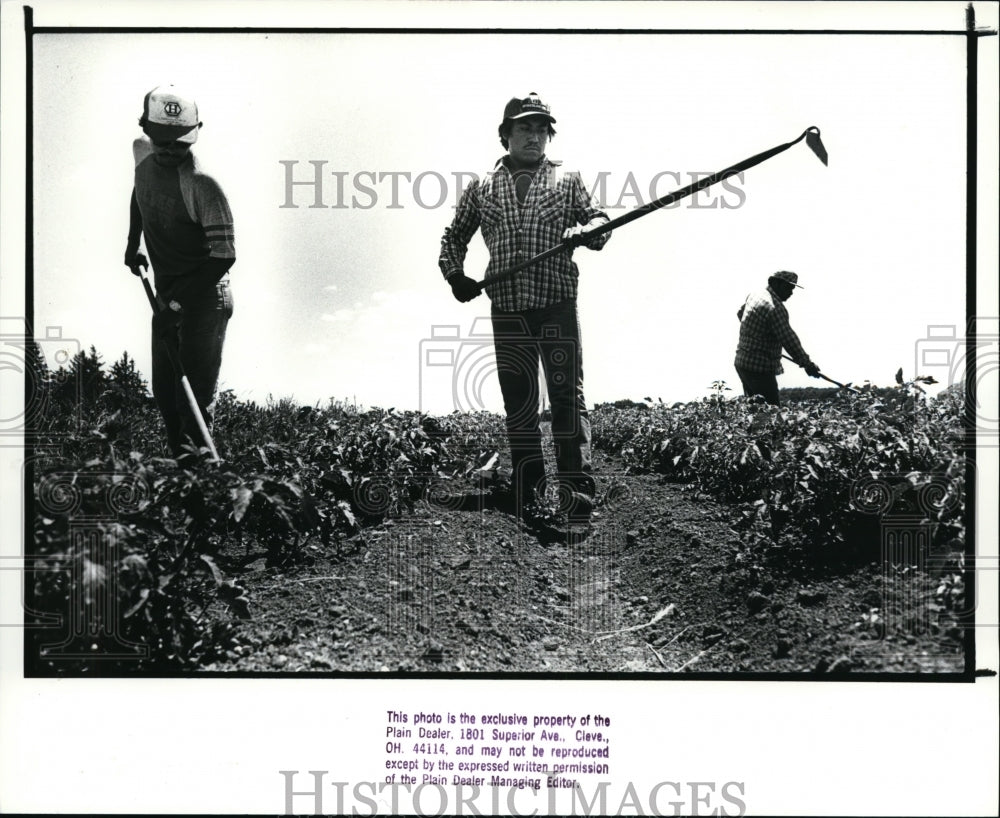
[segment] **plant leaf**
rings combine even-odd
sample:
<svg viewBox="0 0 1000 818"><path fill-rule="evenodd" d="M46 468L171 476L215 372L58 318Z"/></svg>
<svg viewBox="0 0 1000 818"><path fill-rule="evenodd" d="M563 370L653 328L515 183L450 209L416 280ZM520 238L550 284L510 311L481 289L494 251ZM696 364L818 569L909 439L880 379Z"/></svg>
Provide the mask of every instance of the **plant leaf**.
<svg viewBox="0 0 1000 818"><path fill-rule="evenodd" d="M124 613L123 617L127 619L134 615L137 612L146 604L151 590L147 588L143 588L139 593L139 600Z"/></svg>
<svg viewBox="0 0 1000 818"><path fill-rule="evenodd" d="M243 518L253 497L253 492L247 486L242 485L230 491L233 498L233 517L236 522L240 522Z"/></svg>
<svg viewBox="0 0 1000 818"><path fill-rule="evenodd" d="M247 620L253 618L249 608L249 600L243 596L239 596L228 601L229 608L238 618Z"/></svg>
<svg viewBox="0 0 1000 818"><path fill-rule="evenodd" d="M199 556L200 560L208 566L216 583L221 584L224 582L225 578L224 574L211 557L205 554L200 554Z"/></svg>

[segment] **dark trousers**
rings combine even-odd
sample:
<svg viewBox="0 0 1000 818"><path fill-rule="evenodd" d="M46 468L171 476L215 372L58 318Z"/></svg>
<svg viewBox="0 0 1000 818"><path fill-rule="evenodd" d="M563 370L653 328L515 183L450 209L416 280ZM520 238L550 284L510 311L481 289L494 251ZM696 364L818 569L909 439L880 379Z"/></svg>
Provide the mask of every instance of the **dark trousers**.
<svg viewBox="0 0 1000 818"><path fill-rule="evenodd" d="M545 491L545 477L540 428L539 361L542 366L552 417L552 430L560 491L576 491L593 497L595 488L591 472L590 442L591 432L583 389L583 371L579 324L575 300L567 300L541 309L509 313L493 310L492 322L499 381L504 402L513 473L512 480L519 499L530 503L534 490Z"/></svg>
<svg viewBox="0 0 1000 818"><path fill-rule="evenodd" d="M737 371L743 386L745 396L750 397L756 395L760 395L769 403L776 406L780 405L776 375L772 373L765 373L753 372L736 367Z"/></svg>
<svg viewBox="0 0 1000 818"><path fill-rule="evenodd" d="M174 457L180 456L184 443L192 443L199 447L208 445L201 433L178 375L174 370L167 352L167 343L176 349L207 428L211 431L215 396L227 326L233 311L233 302L228 277L225 277L200 298L184 307L179 325L166 337L152 340L152 392L166 427L169 448Z"/></svg>

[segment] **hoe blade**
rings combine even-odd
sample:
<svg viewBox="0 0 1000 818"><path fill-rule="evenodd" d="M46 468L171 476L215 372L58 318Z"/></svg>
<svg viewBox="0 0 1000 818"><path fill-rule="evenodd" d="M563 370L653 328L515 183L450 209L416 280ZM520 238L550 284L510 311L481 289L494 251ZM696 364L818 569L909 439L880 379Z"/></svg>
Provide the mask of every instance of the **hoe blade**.
<svg viewBox="0 0 1000 818"><path fill-rule="evenodd" d="M806 133L806 140L807 144L825 166L828 165L828 154L821 140L819 128L813 126L808 129Z"/></svg>

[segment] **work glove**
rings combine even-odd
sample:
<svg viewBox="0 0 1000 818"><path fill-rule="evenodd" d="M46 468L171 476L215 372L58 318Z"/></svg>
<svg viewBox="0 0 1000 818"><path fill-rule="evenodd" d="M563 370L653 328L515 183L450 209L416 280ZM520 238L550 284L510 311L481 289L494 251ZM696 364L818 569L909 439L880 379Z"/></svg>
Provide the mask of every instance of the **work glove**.
<svg viewBox="0 0 1000 818"><path fill-rule="evenodd" d="M139 268L148 269L149 263L145 255L140 252L127 249L125 254L124 261L125 265L129 267L132 273L137 276L140 276Z"/></svg>
<svg viewBox="0 0 1000 818"><path fill-rule="evenodd" d="M472 300L482 293L477 281L463 274L458 274L449 277L448 282L451 286L454 297L460 302L465 303Z"/></svg>
<svg viewBox="0 0 1000 818"><path fill-rule="evenodd" d="M820 376L820 368L814 363L810 361L804 368L807 373L810 377L817 378Z"/></svg>
<svg viewBox="0 0 1000 818"><path fill-rule="evenodd" d="M182 314L182 310L180 304L172 300L169 304L154 314L152 324L154 337L158 339L163 339L167 338L175 331L181 320Z"/></svg>
<svg viewBox="0 0 1000 818"><path fill-rule="evenodd" d="M562 237L562 243L572 248L583 245L593 249L599 249L603 246L603 242L607 240L607 234L603 234L595 237L589 237L588 234L592 231L606 224L606 220L597 219L585 225L576 225L565 230Z"/></svg>
<svg viewBox="0 0 1000 818"><path fill-rule="evenodd" d="M576 225L565 230L562 237L562 243L567 245L572 248L590 243L587 234L594 228L589 225Z"/></svg>

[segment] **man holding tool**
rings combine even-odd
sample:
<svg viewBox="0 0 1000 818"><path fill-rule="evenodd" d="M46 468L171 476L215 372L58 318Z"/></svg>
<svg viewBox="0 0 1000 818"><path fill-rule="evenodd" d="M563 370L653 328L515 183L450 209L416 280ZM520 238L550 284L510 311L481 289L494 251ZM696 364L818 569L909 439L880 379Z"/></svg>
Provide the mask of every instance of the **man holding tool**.
<svg viewBox="0 0 1000 818"><path fill-rule="evenodd" d="M572 521L587 522L594 505L595 485L590 473L590 429L583 389L583 374L577 306L578 269L572 258L572 248L581 244L600 251L611 233L588 237L587 233L608 223L608 217L595 206L577 174L562 174L560 163L546 157L546 144L555 133L550 109L533 91L528 97L508 101L499 128L500 143L507 151L483 181L472 181L461 197L453 221L443 234L439 266L457 301L468 302L485 290L490 299L497 369L504 403L512 464L512 497L518 515L525 518L546 486L539 420L539 359L542 365L551 408L560 504ZM485 287L464 273L463 265L469 242L480 229L490 254ZM551 248L555 244L566 248L512 276L504 276L490 284L490 277Z"/></svg>
<svg viewBox="0 0 1000 818"><path fill-rule="evenodd" d="M160 86L146 94L140 125L149 140L137 139L133 147L136 161L134 186L130 206L130 227L124 262L136 276L149 264L138 248L142 235L153 266L158 306L152 322L152 390L166 427L169 448L174 457L180 456L186 443L215 450L209 434L227 324L234 310L228 272L235 260L233 218L225 195L215 179L203 172L191 151L201 126L195 101L170 86Z"/></svg>
<svg viewBox="0 0 1000 818"><path fill-rule="evenodd" d="M737 314L741 322L735 365L746 396L760 395L769 403L777 406L780 402L776 376L782 373L782 348L787 349L793 361L805 369L811 377L820 377L820 368L811 361L789 323L788 313L784 304L799 285L796 272L779 271L769 276L767 289L763 292L750 294Z"/></svg>

